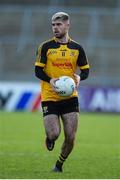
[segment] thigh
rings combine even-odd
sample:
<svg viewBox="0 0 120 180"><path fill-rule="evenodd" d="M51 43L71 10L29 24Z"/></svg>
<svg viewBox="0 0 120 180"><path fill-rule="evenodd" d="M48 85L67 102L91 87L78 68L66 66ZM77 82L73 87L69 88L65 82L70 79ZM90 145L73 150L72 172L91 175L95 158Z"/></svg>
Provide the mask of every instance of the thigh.
<svg viewBox="0 0 120 180"><path fill-rule="evenodd" d="M79 113L77 112L70 112L72 113L68 113L61 115L61 117L63 122L64 132L65 136L68 137L74 138L75 134L77 130L78 125Z"/></svg>
<svg viewBox="0 0 120 180"><path fill-rule="evenodd" d="M44 116L44 124L47 135L48 134L56 133L56 134L60 132L60 128L61 129L59 116L54 114L51 114Z"/></svg>

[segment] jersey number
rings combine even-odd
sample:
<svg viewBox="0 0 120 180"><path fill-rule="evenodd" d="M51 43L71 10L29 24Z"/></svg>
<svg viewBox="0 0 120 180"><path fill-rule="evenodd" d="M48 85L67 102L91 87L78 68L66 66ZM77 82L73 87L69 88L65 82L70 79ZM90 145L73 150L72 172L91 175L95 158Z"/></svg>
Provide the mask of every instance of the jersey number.
<svg viewBox="0 0 120 180"><path fill-rule="evenodd" d="M63 50L62 55L63 56L65 56L65 52Z"/></svg>

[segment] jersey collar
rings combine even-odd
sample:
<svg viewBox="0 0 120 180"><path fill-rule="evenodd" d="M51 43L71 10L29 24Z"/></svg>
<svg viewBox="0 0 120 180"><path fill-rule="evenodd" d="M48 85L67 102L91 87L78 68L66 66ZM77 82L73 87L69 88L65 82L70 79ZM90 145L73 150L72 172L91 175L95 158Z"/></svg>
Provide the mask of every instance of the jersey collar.
<svg viewBox="0 0 120 180"><path fill-rule="evenodd" d="M60 44L64 44L62 45L67 44L73 39L70 38L70 36L67 43L61 43L57 40L59 39L55 37L52 39L56 40L54 41Z"/></svg>

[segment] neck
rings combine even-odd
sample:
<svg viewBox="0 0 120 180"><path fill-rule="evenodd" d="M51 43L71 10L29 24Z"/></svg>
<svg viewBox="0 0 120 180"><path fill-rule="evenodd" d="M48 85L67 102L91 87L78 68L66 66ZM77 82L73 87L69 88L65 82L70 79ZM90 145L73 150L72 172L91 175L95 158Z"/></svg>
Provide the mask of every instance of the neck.
<svg viewBox="0 0 120 180"><path fill-rule="evenodd" d="M61 43L68 43L69 39L69 35L67 33L65 36L61 38L57 38L57 41Z"/></svg>

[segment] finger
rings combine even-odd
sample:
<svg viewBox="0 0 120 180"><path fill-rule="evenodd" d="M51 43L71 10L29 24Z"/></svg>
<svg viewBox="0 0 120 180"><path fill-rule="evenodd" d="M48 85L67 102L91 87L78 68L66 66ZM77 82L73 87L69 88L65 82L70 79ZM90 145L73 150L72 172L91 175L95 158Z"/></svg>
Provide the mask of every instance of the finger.
<svg viewBox="0 0 120 180"><path fill-rule="evenodd" d="M57 92L57 88L55 84L55 83L58 79L59 78L54 78L50 80L50 85L51 83L52 89L56 92Z"/></svg>
<svg viewBox="0 0 120 180"><path fill-rule="evenodd" d="M74 74L76 83L76 87L78 87L80 83L80 76L76 74Z"/></svg>

